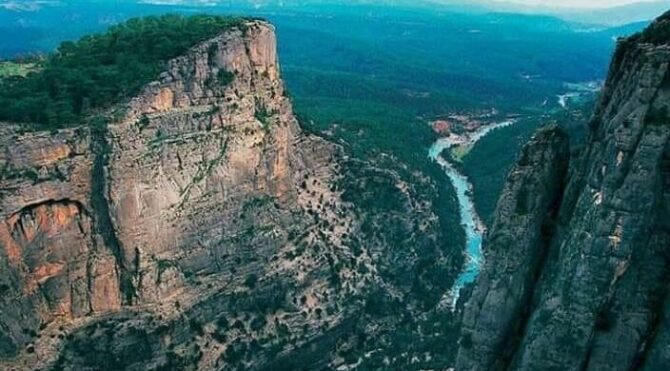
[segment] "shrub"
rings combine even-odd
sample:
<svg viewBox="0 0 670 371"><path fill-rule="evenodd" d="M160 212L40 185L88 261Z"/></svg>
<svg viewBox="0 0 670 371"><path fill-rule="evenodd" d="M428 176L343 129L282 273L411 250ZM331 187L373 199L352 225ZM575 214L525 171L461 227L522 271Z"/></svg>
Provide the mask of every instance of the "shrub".
<svg viewBox="0 0 670 371"><path fill-rule="evenodd" d="M264 328L267 322L265 318L266 317L260 316L255 318L251 321L250 326L251 330L256 331L258 331Z"/></svg>
<svg viewBox="0 0 670 371"><path fill-rule="evenodd" d="M258 278L256 274L255 274L252 273L247 275L244 281L244 285L250 289L251 289L255 288L258 280Z"/></svg>
<svg viewBox="0 0 670 371"><path fill-rule="evenodd" d="M220 85L226 87L224 86L228 86L234 81L235 77L234 73L228 71L224 69L220 69L217 74L217 79Z"/></svg>
<svg viewBox="0 0 670 371"><path fill-rule="evenodd" d="M460 345L465 349L471 349L473 345L472 339L470 334L464 334L462 338L460 340Z"/></svg>

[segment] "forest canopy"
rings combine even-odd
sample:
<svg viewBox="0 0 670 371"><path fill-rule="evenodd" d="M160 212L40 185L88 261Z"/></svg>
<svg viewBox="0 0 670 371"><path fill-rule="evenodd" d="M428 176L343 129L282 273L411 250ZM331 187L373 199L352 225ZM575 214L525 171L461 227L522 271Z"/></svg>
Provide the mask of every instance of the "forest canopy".
<svg viewBox="0 0 670 371"><path fill-rule="evenodd" d="M82 119L96 110L108 108L138 93L143 86L156 79L167 61L182 54L195 45L233 27L244 29L247 19L204 15L192 16L167 15L131 19L124 23L113 26L103 33L84 37L75 42L63 42L54 53L44 59L39 69L24 76L18 74L0 79L0 121L25 122L48 128L56 128L81 123Z"/></svg>

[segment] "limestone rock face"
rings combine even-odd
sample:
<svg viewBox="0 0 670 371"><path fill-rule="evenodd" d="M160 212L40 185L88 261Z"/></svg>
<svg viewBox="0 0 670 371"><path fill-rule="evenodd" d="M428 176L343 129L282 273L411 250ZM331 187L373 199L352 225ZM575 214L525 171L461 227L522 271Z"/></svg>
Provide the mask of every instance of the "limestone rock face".
<svg viewBox="0 0 670 371"><path fill-rule="evenodd" d="M132 276L133 300L139 303L163 301L184 288L186 275L209 275L226 271L225 258L232 248L226 241L241 231L241 215L246 204L261 199L291 207L297 206L297 190L294 179L303 168L300 162L301 150L294 147L299 135L296 120L279 78L274 31L268 24L254 23L244 30L233 31L199 45L187 55L172 61L159 81L147 87L143 94L131 102L128 115L122 122L109 127L110 148L109 163L106 173L111 215L123 257L123 269ZM272 216L290 225L290 208ZM233 82L224 86L220 78L223 73L233 73Z"/></svg>
<svg viewBox="0 0 670 371"><path fill-rule="evenodd" d="M445 278L458 272L453 256L440 245L445 229L433 211L432 197L438 187L426 177L398 166L397 172L350 158L338 146L301 131L280 77L274 28L264 21L250 21L191 48L186 54L168 62L164 72L130 101L103 114L86 127L49 132L23 132L20 126L1 125L0 137L0 369L46 369L69 370L96 369L255 369L336 368L348 361L339 355L360 341L380 333L392 334L397 315L387 319L383 300L408 313L407 318L419 317L419 305L435 305L450 284ZM383 190L393 205L383 203L370 190L370 184Z"/></svg>
<svg viewBox="0 0 670 371"><path fill-rule="evenodd" d="M620 42L603 93L591 124L591 132L586 146L580 155L571 159L568 175L562 179L558 170L547 172L553 162L547 161L528 168L525 155L510 175L506 190L499 202L494 225L485 244L487 264L465 309L463 329L456 370L596 370L663 369L669 362L667 310L670 239L669 216L670 206L670 46L670 17L667 13L641 34ZM537 149L538 141L530 143L524 152L557 153L549 141L543 149ZM521 178L534 193L513 193ZM561 199L560 206L546 200ZM550 227L538 229L540 223ZM535 221L528 224L530 215Z"/></svg>
<svg viewBox="0 0 670 371"><path fill-rule="evenodd" d="M220 301L263 286L276 305L291 307L286 289L293 288L312 310L335 298L327 295L326 278L305 280L325 267L311 256L286 262L277 258L314 239L334 254L349 221L338 214L339 197L330 184L334 182L336 147L318 138L302 135L280 78L274 27L261 21L253 21L193 47L186 55L170 61L158 81L151 83L123 109L116 109L114 121L105 127L71 129L52 133L23 133L18 126L3 125L1 139L0 221L2 314L0 330L0 356L15 357L28 342L37 356L21 366L50 363L57 354L54 342L35 338L36 332L56 326L75 328L97 317L148 308L168 322L215 293ZM287 325L275 319L255 330L298 327L310 322L336 324L338 316L321 314L311 319L299 312L284 315ZM313 218L306 211L313 204L328 203L329 211L322 218L339 226L317 234ZM224 347L202 363L216 362ZM216 319L216 312L198 318L198 322ZM300 196L298 182L311 182Z"/></svg>
<svg viewBox="0 0 670 371"><path fill-rule="evenodd" d="M96 236L91 205L91 174L93 157L89 149L89 138L86 130L66 130L53 135L46 133L25 134L20 132L17 127L3 126L0 147L0 164L2 168L0 176L0 263L3 274L0 278L3 325L0 329L0 355L13 355L39 325L59 319L70 320L96 312L118 309L121 305L114 256Z"/></svg>
<svg viewBox="0 0 670 371"><path fill-rule="evenodd" d="M458 364L468 364L477 369L488 369L501 364L509 351L509 338L514 337L520 326L519 314L523 312L532 293L531 289L538 273L535 268L540 264L546 253L546 234L551 231L551 219L555 216L563 188L563 179L566 173L569 155L567 136L556 127L538 132L524 148L518 163L510 173L504 190L497 205L493 224L488 233L486 249L487 257L483 271L473 292L463 319L462 328L465 338L464 343L473 344L460 350Z"/></svg>

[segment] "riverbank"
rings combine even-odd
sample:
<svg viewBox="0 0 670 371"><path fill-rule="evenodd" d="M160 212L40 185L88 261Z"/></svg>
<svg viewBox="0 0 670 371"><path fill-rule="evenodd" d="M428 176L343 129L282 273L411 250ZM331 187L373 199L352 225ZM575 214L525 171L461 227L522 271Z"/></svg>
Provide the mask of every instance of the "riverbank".
<svg viewBox="0 0 670 371"><path fill-rule="evenodd" d="M512 125L518 121L511 119L484 126L474 132L460 135L452 135L437 140L429 149L428 157L439 164L444 170L456 191L461 222L466 234L466 240L464 252L466 256L464 267L452 287L443 299L442 303L453 310L460 296L460 291L467 285L475 281L479 273L483 260L482 242L486 227L476 210L473 195L474 188L468 178L443 156L444 151L451 149L455 146L466 146L470 148L477 142L495 129Z"/></svg>

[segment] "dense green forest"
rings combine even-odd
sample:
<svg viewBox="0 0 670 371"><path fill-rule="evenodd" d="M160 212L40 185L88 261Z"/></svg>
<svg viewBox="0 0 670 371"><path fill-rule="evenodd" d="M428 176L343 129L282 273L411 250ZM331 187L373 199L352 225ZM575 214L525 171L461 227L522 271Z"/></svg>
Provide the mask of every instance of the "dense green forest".
<svg viewBox="0 0 670 371"><path fill-rule="evenodd" d="M514 125L494 130L488 135L481 139L463 159L461 165L463 171L472 182L474 190L473 194L477 211L481 218L489 225L498 199L509 171L516 161L518 154L523 146L530 138L537 128L545 123L544 118L527 118Z"/></svg>
<svg viewBox="0 0 670 371"><path fill-rule="evenodd" d="M0 121L29 122L44 127L54 128L79 123L83 117L98 109L107 108L137 93L146 84L156 78L166 61L182 54L197 43L212 37L228 28L244 26L245 19L219 16L194 16L166 15L132 19L109 28L106 32L81 38L78 42L63 42L57 50L43 61L40 69L25 75L17 74L0 80Z"/></svg>
<svg viewBox="0 0 670 371"><path fill-rule="evenodd" d="M560 126L568 133L573 151L577 153L584 144L588 130L587 124L592 114L592 108L595 104L595 96L587 98L580 102L576 102L574 106L567 110L560 110L542 115L526 117L520 120L517 124L495 130L480 140L463 158L459 166L472 182L474 190L473 194L477 211L484 221L490 225L497 202L509 172L515 163L522 148L537 130L540 127L553 124Z"/></svg>

